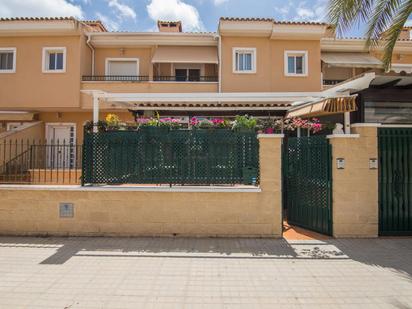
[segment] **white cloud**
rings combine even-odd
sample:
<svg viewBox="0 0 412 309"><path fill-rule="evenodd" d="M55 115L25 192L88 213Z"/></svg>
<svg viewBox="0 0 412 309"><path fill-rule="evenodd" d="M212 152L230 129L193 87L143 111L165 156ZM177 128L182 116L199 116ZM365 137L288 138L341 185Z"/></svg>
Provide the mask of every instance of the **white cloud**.
<svg viewBox="0 0 412 309"><path fill-rule="evenodd" d="M200 18L198 10L193 6L186 3L180 0L151 0L147 6L147 10L149 17L155 21L160 20L171 20L175 21L179 20L182 21L184 29L190 31L200 31L204 29L203 23Z"/></svg>
<svg viewBox="0 0 412 309"><path fill-rule="evenodd" d="M314 3L309 4L311 5L307 5L305 1L300 2L296 8L295 15L296 13L295 19L294 17L295 20L316 21L321 21L325 19L327 7L327 1L329 0L318 0Z"/></svg>
<svg viewBox="0 0 412 309"><path fill-rule="evenodd" d="M224 3L230 1L228 0L213 0L214 5L218 6Z"/></svg>
<svg viewBox="0 0 412 309"><path fill-rule="evenodd" d="M303 8L297 8L297 15L301 18L305 19L309 18L313 18L315 15L314 11L310 9L301 7Z"/></svg>
<svg viewBox="0 0 412 309"><path fill-rule="evenodd" d="M275 12L280 16L276 16L276 18L279 17L283 19L287 19L288 17L288 15L292 8L292 4L290 3L289 3L285 5L280 7L277 6L274 8Z"/></svg>
<svg viewBox="0 0 412 309"><path fill-rule="evenodd" d="M119 30L120 26L118 22L116 21L115 21L107 16L98 12L97 11L96 16L99 20L103 22L104 25L110 30L115 31Z"/></svg>
<svg viewBox="0 0 412 309"><path fill-rule="evenodd" d="M80 5L76 5L64 0L0 0L0 17L50 17L71 16L76 17L81 19L84 15Z"/></svg>
<svg viewBox="0 0 412 309"><path fill-rule="evenodd" d="M136 19L136 12L129 6L120 2L119 0L109 0L108 3L109 7L116 9L120 15L120 17L130 18L132 19Z"/></svg>

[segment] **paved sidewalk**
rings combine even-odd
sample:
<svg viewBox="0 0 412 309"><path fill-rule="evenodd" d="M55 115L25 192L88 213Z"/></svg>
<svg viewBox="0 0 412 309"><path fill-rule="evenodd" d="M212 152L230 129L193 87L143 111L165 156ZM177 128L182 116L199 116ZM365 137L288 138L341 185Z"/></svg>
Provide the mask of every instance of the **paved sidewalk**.
<svg viewBox="0 0 412 309"><path fill-rule="evenodd" d="M304 240L294 241L263 239L128 238L38 238L0 237L0 308L123 308L248 308L412 308L412 238L352 240Z"/></svg>

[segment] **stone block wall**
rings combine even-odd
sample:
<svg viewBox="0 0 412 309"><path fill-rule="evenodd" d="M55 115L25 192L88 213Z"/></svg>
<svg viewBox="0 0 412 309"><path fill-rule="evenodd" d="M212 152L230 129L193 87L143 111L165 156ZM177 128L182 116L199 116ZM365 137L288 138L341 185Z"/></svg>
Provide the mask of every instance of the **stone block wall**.
<svg viewBox="0 0 412 309"><path fill-rule="evenodd" d="M169 236L174 235L197 236L215 236L282 237L281 198L281 136L259 136L260 148L260 188L240 187L215 188L155 187L127 187L85 188L78 186L0 186L0 235L69 235L84 236L88 235L105 236ZM59 218L59 206L61 202L74 203L74 216L70 218Z"/></svg>
<svg viewBox="0 0 412 309"><path fill-rule="evenodd" d="M333 191L333 233L334 237L378 237L378 169L369 169L369 159L374 158L378 158L377 127L363 126L354 126L352 136L329 136L332 147L332 169ZM337 169L336 158L342 158L346 161L344 169Z"/></svg>

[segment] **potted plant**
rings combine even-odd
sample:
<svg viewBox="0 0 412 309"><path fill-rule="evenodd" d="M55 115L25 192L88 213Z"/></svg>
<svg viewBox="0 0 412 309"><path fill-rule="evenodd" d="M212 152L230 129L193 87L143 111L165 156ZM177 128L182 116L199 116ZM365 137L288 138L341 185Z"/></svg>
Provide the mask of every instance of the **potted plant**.
<svg viewBox="0 0 412 309"><path fill-rule="evenodd" d="M226 119L220 118L213 118L211 120L214 126L214 128L221 129L231 129L231 125L232 125L230 121Z"/></svg>
<svg viewBox="0 0 412 309"><path fill-rule="evenodd" d="M140 118L136 120L139 125L139 131L147 133L155 134L159 134L166 133L169 131L169 127L165 125L161 125L161 124L158 118Z"/></svg>
<svg viewBox="0 0 412 309"><path fill-rule="evenodd" d="M98 131L99 133L104 132L107 130L107 125L106 121L98 121L97 125ZM93 133L94 124L93 121L87 121L84 126L85 132L88 133Z"/></svg>
<svg viewBox="0 0 412 309"><path fill-rule="evenodd" d="M169 118L163 118L159 119L159 123L158 123L160 127L163 126L165 126L169 128L170 129L177 129L181 128L181 124L180 124L179 120L173 118L167 117Z"/></svg>
<svg viewBox="0 0 412 309"><path fill-rule="evenodd" d="M280 132L282 128L282 124L283 120L282 119L278 119L272 118L268 118L259 120L257 125L258 133L271 134L280 133Z"/></svg>
<svg viewBox="0 0 412 309"><path fill-rule="evenodd" d="M233 121L232 129L239 132L250 132L254 131L257 125L257 120L254 118L250 116L246 115L242 116L238 115L239 116L236 116L234 123Z"/></svg>
<svg viewBox="0 0 412 309"><path fill-rule="evenodd" d="M126 123L125 127L127 131L137 131L138 127L138 124L135 122L130 122Z"/></svg>
<svg viewBox="0 0 412 309"><path fill-rule="evenodd" d="M120 118L115 114L108 114L105 119L106 121L108 131L109 130L118 130L119 128L120 122Z"/></svg>

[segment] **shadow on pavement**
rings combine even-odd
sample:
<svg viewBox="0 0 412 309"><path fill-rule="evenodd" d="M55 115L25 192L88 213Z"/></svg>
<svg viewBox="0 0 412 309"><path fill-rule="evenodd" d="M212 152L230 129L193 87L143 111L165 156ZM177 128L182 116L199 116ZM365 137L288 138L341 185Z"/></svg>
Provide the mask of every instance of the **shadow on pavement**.
<svg viewBox="0 0 412 309"><path fill-rule="evenodd" d="M128 238L94 237L53 237L47 238L25 237L0 237L0 247L27 248L52 248L56 250L54 254L39 263L42 264L63 264L72 258L102 257L137 258L180 258L233 259L316 259L333 260L348 259L365 264L387 268L403 273L408 279L412 279L412 238L346 239L305 240L239 238L155 238L150 237Z"/></svg>

